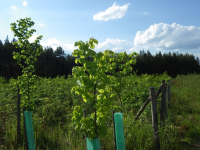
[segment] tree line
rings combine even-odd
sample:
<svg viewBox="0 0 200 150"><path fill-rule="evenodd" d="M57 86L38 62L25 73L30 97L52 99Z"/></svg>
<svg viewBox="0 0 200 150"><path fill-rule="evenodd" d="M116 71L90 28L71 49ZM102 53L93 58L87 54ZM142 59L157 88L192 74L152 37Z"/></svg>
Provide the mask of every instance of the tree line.
<svg viewBox="0 0 200 150"><path fill-rule="evenodd" d="M162 55L160 52L154 56L148 50L146 54L144 50L139 52L139 53L136 57L136 65L132 65L133 69L130 73L137 72L137 75L146 74L150 75L155 74L161 74L166 71L168 75L174 78L178 75L185 75L194 73L199 74L200 72L200 62L198 57L195 59L194 55L184 54L172 53ZM35 64L35 74L41 77L54 78L58 76L63 76L64 74L66 79L68 75L72 75L72 68L75 66L83 66L80 64L75 64L75 59L78 58L71 55L66 55L62 47L58 46L55 51L50 47L46 46L43 50L45 51L41 55L37 57L38 61ZM19 52L20 54L21 48L15 48L12 43L18 41L14 38L9 42L8 35L3 44L0 39L0 76L8 80L11 78L17 79L17 76L21 76L23 70L17 65L17 61L13 59L13 55L12 52ZM92 61L95 60L91 57L87 60ZM116 71L119 72L119 66L117 66ZM23 64L23 59L22 62Z"/></svg>

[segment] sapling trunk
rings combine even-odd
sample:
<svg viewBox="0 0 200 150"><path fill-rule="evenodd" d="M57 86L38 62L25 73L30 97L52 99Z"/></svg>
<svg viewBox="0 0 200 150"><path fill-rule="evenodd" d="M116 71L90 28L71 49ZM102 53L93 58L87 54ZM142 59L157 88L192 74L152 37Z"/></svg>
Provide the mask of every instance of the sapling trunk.
<svg viewBox="0 0 200 150"><path fill-rule="evenodd" d="M97 113L96 115L96 110L97 110L95 106L95 129L96 139L97 137L97 127L96 120L97 116L96 118ZM97 82L94 87L94 98L95 98L96 90L95 92ZM95 105L95 100L94 101L94 107Z"/></svg>

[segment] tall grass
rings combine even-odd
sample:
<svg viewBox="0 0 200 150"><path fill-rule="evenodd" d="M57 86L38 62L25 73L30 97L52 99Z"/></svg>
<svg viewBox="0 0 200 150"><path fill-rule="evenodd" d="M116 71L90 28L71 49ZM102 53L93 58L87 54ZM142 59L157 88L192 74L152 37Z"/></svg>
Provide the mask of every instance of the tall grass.
<svg viewBox="0 0 200 150"><path fill-rule="evenodd" d="M43 79L42 82L38 83L38 96L43 94L43 98L39 100L42 107L38 107L36 111L32 112L34 122L33 123L36 148L38 150L86 150L86 140L83 132L75 131L73 126L70 125L70 120L72 111L72 107L66 107L70 105L68 102L65 106L64 102L71 100L74 102L73 105L82 104L82 100L80 96L74 97L76 96L70 94L70 88L74 83L71 77L65 81L58 78L49 82L47 79ZM165 129L162 130L159 125L160 146L162 150L196 150L200 149L200 75L193 74L195 75L190 75L178 76L171 81L171 98L170 109L168 109L168 121ZM139 110L133 106L125 105L123 114L125 135L126 149L129 150L155 150L155 144L153 134L151 111L150 104L145 109L145 113L141 115L137 121L133 121L135 116ZM17 120L16 115L7 115L6 127L5 131L0 133L5 133L4 149L10 150L15 149L20 150L24 149L24 137L22 143L18 146L17 141ZM5 101L7 101L7 108L5 109L5 113L1 113L1 117L5 116L6 113L17 111L16 106L9 104L8 103L18 99L13 95L17 95L17 89L8 84L6 85L1 84L0 88L4 87L4 90L1 89L1 94L0 98ZM108 130L106 138L100 138L101 148L103 150L114 150L113 129L112 121L108 121ZM158 120L160 125L160 115L158 112ZM112 120L112 113L110 113L110 120ZM23 122L21 119L21 125L23 128ZM160 105L157 106L159 113ZM47 89L47 84L52 84L48 87ZM57 89L52 89L53 85ZM64 93L60 95L55 93L60 93ZM53 95L49 97L48 93ZM159 98L157 102L161 102ZM24 136L23 131L22 134Z"/></svg>

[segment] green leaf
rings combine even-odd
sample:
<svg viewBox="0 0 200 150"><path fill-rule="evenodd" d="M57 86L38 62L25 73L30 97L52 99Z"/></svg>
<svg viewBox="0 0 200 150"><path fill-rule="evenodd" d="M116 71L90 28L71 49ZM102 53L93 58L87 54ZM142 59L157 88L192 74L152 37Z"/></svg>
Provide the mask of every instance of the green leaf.
<svg viewBox="0 0 200 150"><path fill-rule="evenodd" d="M120 81L124 75L129 73L131 69L130 64L134 61L129 61L136 58L131 57L129 60L126 53L122 53L118 55L110 50L106 50L103 54L96 54L96 52L92 50L95 46L93 43L97 44L99 42L95 39L91 38L89 42L84 43L80 41L75 42L74 46L79 46L80 50L75 50L72 54L77 56L80 55L80 57L75 60L76 64L79 62L83 64L83 67L74 67L72 70L72 75L78 80L77 85L73 87L71 92L74 91L82 96L84 102L90 104L96 104L90 107L92 108L96 108L97 111L96 122L99 125L98 132L99 135L105 135L106 129L101 126L106 119L106 115L110 110L113 102L122 91L122 90L126 83ZM78 118L78 113L75 112L73 117L77 126L77 128L86 130L89 138L95 137L95 127L93 123L95 114L94 112L89 116L84 119L81 119L84 117L80 116ZM125 60L127 61L120 67L124 70L117 73L115 72L116 64L120 64L120 63ZM94 62L89 62L83 58L86 58L90 55L94 58ZM106 76L104 71L107 71L114 74L114 76ZM89 74L89 77L85 72L86 70ZM116 55L118 58L114 59ZM112 56L114 58L109 58ZM93 93L89 93L89 91L92 92ZM90 46L90 50L88 46Z"/></svg>
<svg viewBox="0 0 200 150"><path fill-rule="evenodd" d="M34 105L33 101L28 102L27 100L32 94L33 96L34 88L35 90L33 83L35 77L33 75L34 70L35 70L33 65L35 60L37 59L31 60L30 57L35 58L41 54L42 50L35 52L33 52L31 47L32 43L30 44L28 40L26 39L28 38L27 35L30 37L35 30L33 29L30 31L29 32L27 28L29 27L29 28L34 25L34 22L30 21L32 19L30 18L27 18L23 19L17 20L18 24L18 27L16 23L11 23L11 29L14 33L14 36L17 36L19 41L13 43L13 45L17 48L22 48L21 53L22 54L16 53L18 52L13 52L13 59L16 59L19 66L24 69L22 71L23 73L21 77L18 77L18 81L20 88L20 92L25 98L26 99L22 100L22 106L27 106L28 109L31 110L35 108ZM25 59L25 63L27 64L27 67L23 66L21 63L21 59ZM42 47L40 45L36 45L36 49L38 49ZM38 39L40 38L40 40L42 36L41 35ZM26 71L29 70L28 72Z"/></svg>

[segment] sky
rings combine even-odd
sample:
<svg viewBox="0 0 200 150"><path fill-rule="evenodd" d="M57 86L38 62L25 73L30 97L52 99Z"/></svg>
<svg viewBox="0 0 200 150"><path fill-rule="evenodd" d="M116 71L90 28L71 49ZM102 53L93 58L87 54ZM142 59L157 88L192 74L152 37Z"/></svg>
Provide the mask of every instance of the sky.
<svg viewBox="0 0 200 150"><path fill-rule="evenodd" d="M72 54L72 51L79 48L74 46L75 41L81 41L86 42L92 37L98 40L98 44L96 44L94 49L95 53L102 52L109 49L117 53L125 52L128 54L135 52L139 53L143 49L146 53L148 49L152 55L161 52L162 54L171 52L171 53L186 54L184 53L192 54L200 59L200 8L199 10L200 0L168 0L164 1L158 0L90 0L56 0L58 1L50 0L7 0L1 2L0 17L0 39L4 44L7 34L10 42L13 38L18 39L11 30L11 24L21 19L30 18L35 24L31 28L37 31L29 38L29 42L33 42L38 36L42 35L43 37L40 43L43 47L43 48L51 46L54 51L60 45L66 54Z"/></svg>

